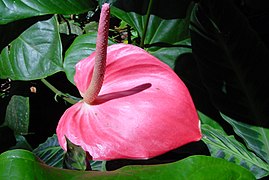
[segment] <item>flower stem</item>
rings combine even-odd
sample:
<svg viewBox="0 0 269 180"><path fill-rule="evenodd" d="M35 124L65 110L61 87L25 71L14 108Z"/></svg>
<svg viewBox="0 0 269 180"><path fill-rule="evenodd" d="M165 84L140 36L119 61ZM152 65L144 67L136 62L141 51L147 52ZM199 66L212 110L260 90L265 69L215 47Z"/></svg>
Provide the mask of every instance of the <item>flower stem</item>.
<svg viewBox="0 0 269 180"><path fill-rule="evenodd" d="M77 101L73 99L68 97L68 96L57 89L51 84L46 80L45 79L41 79L41 83L42 82L51 90L58 96L62 97L63 99L71 104L73 104L77 103Z"/></svg>
<svg viewBox="0 0 269 180"><path fill-rule="evenodd" d="M90 85L89 86L83 98L86 103L91 104L92 104L98 95L101 89L104 79L105 72L106 66L106 60L107 52L108 38L109 24L110 12L110 8L108 3L104 3L106 4L103 4L100 16L96 45L96 49L95 62L93 74Z"/></svg>
<svg viewBox="0 0 269 180"><path fill-rule="evenodd" d="M146 35L147 30L150 17L151 7L152 9L153 0L150 0L149 3L146 16L146 20L144 26L144 28L142 34L140 45L141 48L144 48L144 43Z"/></svg>

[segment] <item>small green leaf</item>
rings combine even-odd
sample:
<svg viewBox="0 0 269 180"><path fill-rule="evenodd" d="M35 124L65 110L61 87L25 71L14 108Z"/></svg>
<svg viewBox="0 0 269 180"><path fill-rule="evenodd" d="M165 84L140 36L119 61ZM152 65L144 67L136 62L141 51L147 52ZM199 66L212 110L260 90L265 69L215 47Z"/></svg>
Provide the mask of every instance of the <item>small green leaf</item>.
<svg viewBox="0 0 269 180"><path fill-rule="evenodd" d="M233 179L242 180L248 179L249 180L256 178L246 169L222 159L205 156L192 156L177 162L157 165L146 165L126 166L117 170L104 172L92 171L76 171L56 168L45 165L36 159L34 155L31 152L23 150L11 150L13 151L8 151L0 155L0 179L14 179L18 180L27 179L48 179L52 180L61 179L95 179L121 180L132 179L165 179L174 180L178 179L195 180L199 179L200 180L216 179L221 180Z"/></svg>
<svg viewBox="0 0 269 180"><path fill-rule="evenodd" d="M33 150L33 153L38 157L46 164L50 166L62 168L63 166L63 161L64 151L59 145L58 140L56 135L54 134L53 136L48 138L44 143L40 144L37 148Z"/></svg>
<svg viewBox="0 0 269 180"><path fill-rule="evenodd" d="M253 151L268 163L269 163L269 129L261 127L255 126L250 125L236 121L223 114L220 115L229 123L233 126L234 130L238 136L240 136L245 142L249 149L253 150Z"/></svg>
<svg viewBox="0 0 269 180"><path fill-rule="evenodd" d="M58 139L56 134L52 135L54 136L48 138L44 143L40 144L37 148L33 150L33 153L38 157L46 164L53 167L63 168L63 165L64 151L60 146L58 142ZM90 165L92 170L101 171L105 171L106 169L106 161L89 161Z"/></svg>
<svg viewBox="0 0 269 180"><path fill-rule="evenodd" d="M64 156L63 163L63 167L68 169L77 170L86 170L87 168L87 160L86 153L81 147L74 144L68 139L66 137L67 147L67 151Z"/></svg>
<svg viewBox="0 0 269 180"><path fill-rule="evenodd" d="M56 0L58 1L50 0L45 0L47 1L41 0L0 0L0 14L1 12L0 24L5 24L13 21L30 17L34 16L38 16L48 14L76 14L86 12L95 8L95 2L92 0Z"/></svg>
<svg viewBox="0 0 269 180"><path fill-rule="evenodd" d="M229 136L223 131L219 129L215 129L209 126L210 125L203 124L202 127L203 136L202 140L205 142L209 149L211 154L211 156L219 158L226 159L226 160L234 163L240 165L249 170L254 174L256 178L261 178L268 175L269 173L269 165L263 161L253 153L247 150L246 147L235 139L234 136Z"/></svg>
<svg viewBox="0 0 269 180"><path fill-rule="evenodd" d="M26 134L28 133L29 119L29 97L25 97L16 95L13 95L7 107L5 119L5 124L13 130L15 134L21 135L22 134Z"/></svg>
<svg viewBox="0 0 269 180"><path fill-rule="evenodd" d="M70 34L71 31L71 35L72 34L80 35L83 34L83 30L79 27L80 26L73 21L75 20L70 20L67 24L67 22L62 23L59 25L59 29L60 33L64 33L65 34L70 35ZM69 31L69 27L70 28L70 32Z"/></svg>
<svg viewBox="0 0 269 180"><path fill-rule="evenodd" d="M15 146L11 147L11 149L23 149L27 150L32 151L32 147L31 146L25 138L24 136L20 135L16 135L15 138L16 138L16 142L17 142Z"/></svg>
<svg viewBox="0 0 269 180"><path fill-rule="evenodd" d="M0 57L0 78L9 78L15 80L32 80L37 79L44 78L57 72L62 70L62 48L59 34L57 21L55 17L45 21L40 21L35 24L29 28L25 31L7 47L2 50Z"/></svg>
<svg viewBox="0 0 269 180"><path fill-rule="evenodd" d="M95 51L96 41L97 33L95 32L91 32L86 34L78 36L71 45L68 49L65 54L64 63L64 70L67 76L68 80L74 84L75 66L77 62L87 57L92 53ZM109 45L113 44L113 42L109 40Z"/></svg>

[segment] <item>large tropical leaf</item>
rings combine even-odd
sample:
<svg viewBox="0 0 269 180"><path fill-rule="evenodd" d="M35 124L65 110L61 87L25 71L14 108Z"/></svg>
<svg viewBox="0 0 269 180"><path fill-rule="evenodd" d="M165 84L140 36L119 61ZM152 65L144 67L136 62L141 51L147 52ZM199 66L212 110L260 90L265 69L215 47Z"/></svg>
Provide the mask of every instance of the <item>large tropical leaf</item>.
<svg viewBox="0 0 269 180"><path fill-rule="evenodd" d="M181 55L188 52L191 52L190 45L190 41L188 31L189 18L186 14L187 8L191 1L178 1L170 0L172 5L172 2L175 7L179 7L179 9L172 11L168 6L169 2L158 1L154 1L151 4L150 1L144 1L134 0L127 3L123 1L117 1L114 3L112 3L111 14L126 22L136 30L141 38L141 46L147 48L148 53L149 52L167 64L174 69L176 59ZM164 14L160 14L161 10ZM164 11L162 8L166 7Z"/></svg>
<svg viewBox="0 0 269 180"><path fill-rule="evenodd" d="M0 34L2 34L2 36L0 36L0 52L8 45L20 35L28 28L36 23L36 22L50 19L53 15L43 15L45 16L40 16L28 18L12 22L7 24L1 25L0 26Z"/></svg>
<svg viewBox="0 0 269 180"><path fill-rule="evenodd" d="M58 1L50 0L0 0L0 14L1 16L0 20L0 24L5 24L13 21L30 17L34 16L38 16L48 14L71 14L82 13L91 10L95 7L94 2L93 0L56 0Z"/></svg>
<svg viewBox="0 0 269 180"><path fill-rule="evenodd" d="M268 175L269 173L269 165L263 161L253 153L247 150L246 147L235 139L234 136L228 136L225 132L220 129L216 129L206 124L203 124L202 127L203 136L202 140L206 143L210 151L211 155L211 156L219 158L226 159L226 160L242 166L251 171L256 177L256 178L260 178Z"/></svg>
<svg viewBox="0 0 269 180"><path fill-rule="evenodd" d="M197 64L203 80L204 84L209 92L215 106L223 113L237 120L268 127L269 111L269 101L268 97L269 87L267 83L269 76L268 66L269 68L269 52L256 32L250 26L247 19L234 4L233 0L202 0L194 9L192 18L191 35L193 52L197 60Z"/></svg>
<svg viewBox="0 0 269 180"><path fill-rule="evenodd" d="M14 80L30 80L43 78L62 70L62 50L57 21L55 17L48 20L38 22L29 28L23 33L1 52L0 57L0 78L10 78Z"/></svg>
<svg viewBox="0 0 269 180"><path fill-rule="evenodd" d="M14 179L18 180L25 179L48 179L52 180L57 179L109 179L113 180L115 179L119 180L132 179L186 179L190 180L203 179L243 179L255 179L255 177L247 170L239 166L221 159L204 156L193 156L174 163L156 165L140 166L127 166L117 170L108 172L88 171L85 172L81 171L66 170L47 166L37 160L33 154L28 151L22 150L14 150L12 151L8 151L0 155L0 179L6 180L7 179Z"/></svg>
<svg viewBox="0 0 269 180"><path fill-rule="evenodd" d="M222 116L226 121L232 125L237 135L238 135L243 138L243 139L248 147L250 149L253 151L263 159L269 164L269 129L256 126L252 126L247 124L236 121L223 114L222 115Z"/></svg>

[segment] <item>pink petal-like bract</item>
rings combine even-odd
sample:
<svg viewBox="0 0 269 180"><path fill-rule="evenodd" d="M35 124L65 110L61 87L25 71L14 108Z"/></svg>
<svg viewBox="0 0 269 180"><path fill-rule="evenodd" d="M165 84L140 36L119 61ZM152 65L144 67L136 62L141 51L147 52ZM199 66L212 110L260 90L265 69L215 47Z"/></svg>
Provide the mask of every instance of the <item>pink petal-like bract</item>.
<svg viewBox="0 0 269 180"><path fill-rule="evenodd" d="M200 124L197 113L190 95L184 84L173 71L170 67L140 48L132 45L121 44L117 44L108 47L107 52L107 65L103 85L97 98L91 106L82 100L65 111L59 122L57 129L58 140L62 148L66 150L66 143L65 136L73 143L80 146L91 155L94 160L107 160L124 158L133 159L147 159L157 156L191 142L201 140ZM76 66L75 82L82 96L84 94L90 83L93 72L95 52L87 58L79 62Z"/></svg>

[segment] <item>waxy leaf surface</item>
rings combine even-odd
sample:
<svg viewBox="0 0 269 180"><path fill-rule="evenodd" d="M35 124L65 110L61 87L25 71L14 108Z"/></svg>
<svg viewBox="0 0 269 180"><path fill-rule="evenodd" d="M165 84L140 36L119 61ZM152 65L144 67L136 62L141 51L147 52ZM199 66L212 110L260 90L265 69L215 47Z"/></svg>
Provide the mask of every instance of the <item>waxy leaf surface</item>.
<svg viewBox="0 0 269 180"><path fill-rule="evenodd" d="M248 171L244 168L219 158L215 158L207 156L192 156L177 162L157 165L146 165L126 166L117 170L113 171L99 172L101 171L77 171L57 168L48 166L39 161L31 152L19 149L16 150L8 151L0 155L0 179L13 179L20 180L31 179L60 180L58 179L71 180L78 179L83 180L87 179L94 180L116 180L159 179L167 179L171 180L186 179L190 180L205 179L212 179L225 180L229 179L244 180L246 179L251 180L256 178Z"/></svg>
<svg viewBox="0 0 269 180"><path fill-rule="evenodd" d="M201 136L198 117L190 95L187 89L183 83L168 65L163 63L142 49L132 45L118 44L107 47L107 67L104 82L101 90L94 104L90 105L82 101L74 105L67 110L61 118L57 128L57 134L59 139L59 143L66 151L66 145L65 136L73 143L80 146L92 156L94 160L104 160L124 158L139 159L147 159L161 154L193 141L199 140ZM92 53L89 57L79 62L76 66L75 82L82 96L83 96L90 83L93 71L95 53Z"/></svg>

